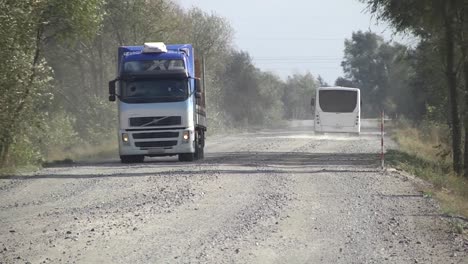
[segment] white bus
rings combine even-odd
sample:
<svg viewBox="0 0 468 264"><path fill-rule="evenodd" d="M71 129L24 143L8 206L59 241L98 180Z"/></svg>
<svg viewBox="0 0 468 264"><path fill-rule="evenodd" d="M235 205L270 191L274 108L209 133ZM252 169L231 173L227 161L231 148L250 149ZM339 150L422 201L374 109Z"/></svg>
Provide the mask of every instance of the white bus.
<svg viewBox="0 0 468 264"><path fill-rule="evenodd" d="M316 134L325 133L347 133L360 134L360 123L361 105L360 90L356 88L338 87L318 87L315 98L312 98L311 104L315 106L314 123L314 129Z"/></svg>

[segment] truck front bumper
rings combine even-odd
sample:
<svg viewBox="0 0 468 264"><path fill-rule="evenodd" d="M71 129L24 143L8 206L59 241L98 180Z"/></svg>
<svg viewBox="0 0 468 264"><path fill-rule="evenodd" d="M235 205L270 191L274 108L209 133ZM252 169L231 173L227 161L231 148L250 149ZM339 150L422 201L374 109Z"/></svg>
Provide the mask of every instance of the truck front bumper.
<svg viewBox="0 0 468 264"><path fill-rule="evenodd" d="M169 130L140 130L136 131L126 130L120 130L118 134L119 146L119 152L120 156L127 155L162 156L167 156L185 153L195 153L194 140L195 136L194 129L187 129L173 130L167 129Z"/></svg>

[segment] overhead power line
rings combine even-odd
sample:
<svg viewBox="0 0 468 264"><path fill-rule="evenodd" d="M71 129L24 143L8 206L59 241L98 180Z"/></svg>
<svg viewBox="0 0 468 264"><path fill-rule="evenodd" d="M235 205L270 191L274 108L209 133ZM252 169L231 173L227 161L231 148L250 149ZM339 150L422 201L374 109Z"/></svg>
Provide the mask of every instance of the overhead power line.
<svg viewBox="0 0 468 264"><path fill-rule="evenodd" d="M253 58L258 59L343 59L342 57L332 56L316 55L313 55L309 56L252 56Z"/></svg>
<svg viewBox="0 0 468 264"><path fill-rule="evenodd" d="M347 38L346 37L338 38L326 38L308 37L234 37L234 39L241 40L258 41L262 40L266 41L271 40L278 40L285 41L296 40L301 41L305 40L318 41L343 41Z"/></svg>

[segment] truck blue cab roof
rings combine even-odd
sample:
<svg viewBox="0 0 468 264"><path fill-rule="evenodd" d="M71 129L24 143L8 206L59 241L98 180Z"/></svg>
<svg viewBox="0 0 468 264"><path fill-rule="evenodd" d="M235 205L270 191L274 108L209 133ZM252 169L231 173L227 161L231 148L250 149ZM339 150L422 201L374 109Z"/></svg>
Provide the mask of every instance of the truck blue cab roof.
<svg viewBox="0 0 468 264"><path fill-rule="evenodd" d="M122 64L129 61L161 60L184 60L189 77L195 77L195 56L193 46L190 44L173 44L171 45L166 45L167 49L167 52L157 53L143 53L144 46L123 46L119 47L118 52L118 69L119 75L122 68Z"/></svg>

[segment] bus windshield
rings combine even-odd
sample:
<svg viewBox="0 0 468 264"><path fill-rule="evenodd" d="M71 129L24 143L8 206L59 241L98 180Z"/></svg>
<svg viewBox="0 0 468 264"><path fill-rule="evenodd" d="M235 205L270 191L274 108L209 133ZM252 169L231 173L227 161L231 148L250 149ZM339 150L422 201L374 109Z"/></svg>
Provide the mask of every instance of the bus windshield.
<svg viewBox="0 0 468 264"><path fill-rule="evenodd" d="M337 90L319 90L319 103L321 110L325 112L344 113L349 113L354 111L356 107L357 103L357 91Z"/></svg>

